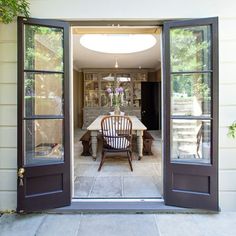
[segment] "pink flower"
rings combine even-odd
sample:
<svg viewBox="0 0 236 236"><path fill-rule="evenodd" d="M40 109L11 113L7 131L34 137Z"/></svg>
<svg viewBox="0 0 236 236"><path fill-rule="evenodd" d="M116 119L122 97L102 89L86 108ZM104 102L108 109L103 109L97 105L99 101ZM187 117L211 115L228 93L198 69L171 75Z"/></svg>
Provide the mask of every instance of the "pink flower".
<svg viewBox="0 0 236 236"><path fill-rule="evenodd" d="M109 94L112 92L111 88L107 88L106 92Z"/></svg>
<svg viewBox="0 0 236 236"><path fill-rule="evenodd" d="M115 90L116 93L123 93L123 91L124 91L122 87L117 87Z"/></svg>

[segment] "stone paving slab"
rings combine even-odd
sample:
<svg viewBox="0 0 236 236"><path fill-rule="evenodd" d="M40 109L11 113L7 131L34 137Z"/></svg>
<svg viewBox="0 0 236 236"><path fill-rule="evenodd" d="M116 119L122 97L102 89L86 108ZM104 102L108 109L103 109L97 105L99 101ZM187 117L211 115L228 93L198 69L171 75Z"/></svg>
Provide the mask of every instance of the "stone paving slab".
<svg viewBox="0 0 236 236"><path fill-rule="evenodd" d="M236 212L232 213L223 212L218 214L31 214L25 215L9 214L5 214L0 217L0 236L52 236L56 235L69 236L140 236L222 236L236 236Z"/></svg>
<svg viewBox="0 0 236 236"><path fill-rule="evenodd" d="M74 236L78 235L78 231L80 226L81 216L80 214L66 214L62 215L47 215L38 229L36 233L37 236L56 236L60 235L65 236Z"/></svg>
<svg viewBox="0 0 236 236"><path fill-rule="evenodd" d="M158 229L156 224L154 215L141 215L125 214L127 215L121 214L107 214L105 215L83 215L78 233L78 236L89 236L87 235L96 236L159 236Z"/></svg>
<svg viewBox="0 0 236 236"><path fill-rule="evenodd" d="M160 232L160 236L220 236L236 236L236 213L220 213L218 214L162 214L156 215L157 224Z"/></svg>
<svg viewBox="0 0 236 236"><path fill-rule="evenodd" d="M0 217L0 236L32 236L36 235L36 232L40 226L46 216L43 214L34 214L24 215L8 214L4 214L4 215Z"/></svg>
<svg viewBox="0 0 236 236"><path fill-rule="evenodd" d="M88 197L93 185L94 181L94 177L80 176L78 177L76 177L76 179L74 183L74 197L78 197L76 198L83 197Z"/></svg>
<svg viewBox="0 0 236 236"><path fill-rule="evenodd" d="M124 196L127 197L136 197L140 196L145 197L157 197L161 198L162 197L154 180L152 177L153 176L131 176L129 177L125 177L123 178L124 184Z"/></svg>
<svg viewBox="0 0 236 236"><path fill-rule="evenodd" d="M193 215L189 214L161 214L156 216L157 223L160 233L161 236L203 236L203 235L197 224L193 219Z"/></svg>
<svg viewBox="0 0 236 236"><path fill-rule="evenodd" d="M193 219L197 222L200 229L206 233L203 235L224 236L236 236L236 213L229 212L227 213L225 212L223 213L211 215L206 214L204 215L193 215Z"/></svg>
<svg viewBox="0 0 236 236"><path fill-rule="evenodd" d="M118 198L122 196L122 184L121 177L113 177L115 176L107 178L108 177L100 177L96 178L94 185L89 196L92 197L116 197Z"/></svg>

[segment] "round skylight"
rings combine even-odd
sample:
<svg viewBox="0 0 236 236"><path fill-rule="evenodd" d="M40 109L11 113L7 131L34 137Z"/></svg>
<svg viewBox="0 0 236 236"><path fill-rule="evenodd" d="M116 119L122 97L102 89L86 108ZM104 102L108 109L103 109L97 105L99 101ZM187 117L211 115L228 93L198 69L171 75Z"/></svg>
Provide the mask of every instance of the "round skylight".
<svg viewBox="0 0 236 236"><path fill-rule="evenodd" d="M80 41L81 45L91 50L99 52L108 53L120 54L125 53L131 53L143 51L148 49L152 47L156 44L156 39L153 35L143 34L90 34L86 35L83 35L80 39Z"/></svg>

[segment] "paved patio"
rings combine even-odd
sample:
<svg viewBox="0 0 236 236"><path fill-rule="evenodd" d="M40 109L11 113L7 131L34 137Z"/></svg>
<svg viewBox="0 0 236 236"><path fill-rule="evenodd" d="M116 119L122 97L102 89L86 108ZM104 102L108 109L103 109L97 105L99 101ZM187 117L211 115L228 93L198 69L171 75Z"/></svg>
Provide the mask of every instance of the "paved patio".
<svg viewBox="0 0 236 236"><path fill-rule="evenodd" d="M150 236L232 236L236 236L236 213L222 213L218 214L65 214L61 215L53 214L31 214L27 215L5 214L0 218L0 236L34 236L52 236L56 235L77 236L132 236L130 235L141 236L145 235Z"/></svg>
<svg viewBox="0 0 236 236"><path fill-rule="evenodd" d="M75 178L74 181L75 184L74 193L75 198L162 198L162 193L161 152L161 141L160 132L156 131L150 131L154 139L152 147L153 156L143 156L142 160L138 161L138 157L134 151L133 172L130 171L129 165L126 157L119 154L116 154L107 158L100 172L97 171L101 157L101 142L98 146L98 156L96 161L93 161L92 157L86 156L81 156L82 150L82 145L79 140L85 131L75 130L74 151L75 164L74 173Z"/></svg>

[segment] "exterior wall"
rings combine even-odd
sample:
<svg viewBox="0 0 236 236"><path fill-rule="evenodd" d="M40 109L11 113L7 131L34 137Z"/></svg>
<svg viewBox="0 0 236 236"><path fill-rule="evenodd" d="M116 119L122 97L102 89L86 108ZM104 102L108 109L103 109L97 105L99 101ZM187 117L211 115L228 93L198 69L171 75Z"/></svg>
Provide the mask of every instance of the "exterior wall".
<svg viewBox="0 0 236 236"><path fill-rule="evenodd" d="M16 95L17 87L16 83L17 79L17 47L16 24L11 24L7 26L0 24L0 210L11 209L16 209L16 185L17 177L16 179L17 157L17 111L17 100Z"/></svg>
<svg viewBox="0 0 236 236"><path fill-rule="evenodd" d="M190 1L180 0L176 1L168 0L149 0L145 1L139 0L132 0L127 4L126 0L117 1L113 0L108 1L104 0L97 1L87 0L69 0L65 1L61 0L57 1L57 5L54 0L31 0L31 16L41 18L57 18L64 19L85 20L96 19L100 20L109 19L113 20L120 19L132 19L142 20L176 18L199 18L204 17L219 16L220 84L220 120L219 127L220 131L219 146L219 162L220 166L219 173L220 201L220 206L222 210L236 210L236 140L229 139L227 136L227 126L236 120L236 61L235 57L236 53L236 35L235 24L236 26L235 0L228 0L226 5L224 0L217 1L213 0L206 1L202 0L196 1ZM16 118L17 114L16 105L16 56L17 52L16 47L16 24L11 24L7 26L0 24L0 131L0 210L12 209L16 209L16 167L17 163L16 152Z"/></svg>
<svg viewBox="0 0 236 236"><path fill-rule="evenodd" d="M219 176L220 201L220 205L223 210L236 210L236 144L236 140L231 139L227 137L228 127L236 118L236 93L235 95L236 87L236 57L235 59L236 51L236 32L235 28L236 20L236 16L232 17L221 17L219 24L219 63L220 67L219 86L219 91L220 95L219 102L220 105L219 110Z"/></svg>

